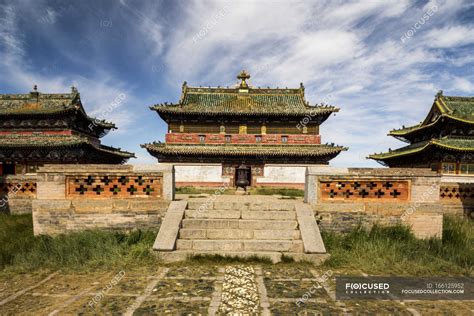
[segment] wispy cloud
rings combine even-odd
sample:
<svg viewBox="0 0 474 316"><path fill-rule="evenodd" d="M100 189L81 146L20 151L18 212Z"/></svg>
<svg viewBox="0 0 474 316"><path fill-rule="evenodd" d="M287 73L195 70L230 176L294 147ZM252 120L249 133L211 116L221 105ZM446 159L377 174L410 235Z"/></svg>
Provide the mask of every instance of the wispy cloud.
<svg viewBox="0 0 474 316"><path fill-rule="evenodd" d="M426 44L430 47L437 48L450 48L464 45L468 45L474 43L474 26L451 25L440 28L431 30L425 37Z"/></svg>
<svg viewBox="0 0 474 316"><path fill-rule="evenodd" d="M7 79L0 79L1 89L29 89L36 82L44 91L63 91L73 84L78 86L91 114L100 114L119 93L125 93L128 99L106 119L116 121L123 132L109 134L110 140L132 146L137 152L141 162L153 161L137 144L163 138L165 124L145 106L165 101L176 101L179 96L181 83L186 80L193 85L232 85L239 70L246 68L252 75L251 84L258 86L297 86L304 81L308 100L313 104L321 102L327 95L331 95L330 103L341 107L341 112L324 123L321 130L324 142L334 142L351 148L333 161L335 165L377 166L365 158L369 153L405 145L385 135L389 129L417 123L424 118L437 91L443 89L446 94L473 94L474 7L469 0L434 0L421 3L409 1L239 1L188 1L166 2L125 0L96 3L91 0L75 4L72 10L62 9L51 1L39 0L42 9L29 8L23 3L3 6L0 16L1 70ZM405 44L400 41L401 36L432 7L437 6L437 12ZM48 72L39 71L45 60L58 58L58 66ZM29 28L25 20L37 21L42 18L53 23L45 23L36 29ZM50 46L35 46L34 36L42 36ZM100 26L105 17L109 24L107 28Z"/></svg>

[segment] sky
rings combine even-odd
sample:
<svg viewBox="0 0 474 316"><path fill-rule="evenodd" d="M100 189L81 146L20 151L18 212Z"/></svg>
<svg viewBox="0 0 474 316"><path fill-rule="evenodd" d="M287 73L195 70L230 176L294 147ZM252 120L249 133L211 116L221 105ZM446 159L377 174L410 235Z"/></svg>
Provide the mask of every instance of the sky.
<svg viewBox="0 0 474 316"><path fill-rule="evenodd" d="M164 139L166 124L148 106L166 102L175 103L179 101L182 82L187 81L189 86L232 86L237 84L236 74L244 68L251 74L250 85L266 87L299 87L300 82L304 82L306 98L312 105L324 103L340 107L340 111L321 125L322 142L348 146L348 150L331 161L331 165L341 167L378 167L378 163L366 159L366 155L400 147L406 144L386 135L389 130L418 123L425 118L438 91L443 90L445 95L474 96L474 0L406 1L280 1L222 0L218 1L96 0L68 1L30 0L0 0L0 93L28 93L36 83L41 93L68 93L74 85L79 91L87 114L115 122L118 128L103 138L103 143L136 153L137 158L128 161L133 164L156 163L155 159L138 145Z"/></svg>

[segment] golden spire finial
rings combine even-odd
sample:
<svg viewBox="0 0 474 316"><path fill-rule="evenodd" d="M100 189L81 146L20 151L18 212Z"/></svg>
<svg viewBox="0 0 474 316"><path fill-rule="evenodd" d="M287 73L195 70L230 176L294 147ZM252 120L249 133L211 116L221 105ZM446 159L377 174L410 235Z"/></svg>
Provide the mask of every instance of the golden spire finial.
<svg viewBox="0 0 474 316"><path fill-rule="evenodd" d="M240 88L248 88L248 85L246 81L247 80L250 78L250 74L248 73L244 70L243 70L238 74L237 79L241 79Z"/></svg>

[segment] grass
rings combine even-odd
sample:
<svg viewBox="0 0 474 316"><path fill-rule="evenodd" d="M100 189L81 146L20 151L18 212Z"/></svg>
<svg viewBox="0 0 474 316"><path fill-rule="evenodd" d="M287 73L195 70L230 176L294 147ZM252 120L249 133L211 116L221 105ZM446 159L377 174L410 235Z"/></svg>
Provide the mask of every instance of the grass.
<svg viewBox="0 0 474 316"><path fill-rule="evenodd" d="M330 233L322 233L325 244L331 256L323 265L327 268L333 268L342 271L361 270L369 274L418 275L473 275L474 259L474 222L447 217L444 223L443 239L420 240L415 238L409 229L403 226L386 227L374 226L370 231L359 228L345 235ZM135 230L129 233L97 230L71 233L54 237L42 236L37 237L33 236L31 215L10 215L0 214L0 270L16 272L31 271L38 269L64 269L69 270L94 269L124 266L154 267L158 262L151 249L157 232ZM196 256L185 265L228 264L238 262L268 264L260 258L250 258L246 260L216 256ZM285 264L292 265L289 259L285 258Z"/></svg>
<svg viewBox="0 0 474 316"><path fill-rule="evenodd" d="M129 233L97 230L71 233L66 235L59 235L54 237L44 236L34 237L32 229L32 222L31 215L10 215L0 214L0 269L8 268L20 271L31 270L42 268L56 269L61 268L72 269L95 268L103 266L144 265L150 264L156 261L151 249L157 232L135 230Z"/></svg>
<svg viewBox="0 0 474 316"><path fill-rule="evenodd" d="M250 194L253 195L280 195L288 197L303 197L304 195L304 190L287 188L277 188L262 187L258 188L250 189Z"/></svg>
<svg viewBox="0 0 474 316"><path fill-rule="evenodd" d="M328 251L332 256L323 264L327 267L357 269L369 274L426 275L467 275L472 276L474 271L474 223L467 220L445 217L442 239L432 239L424 240L416 239L410 230L404 226L381 227L376 225L370 230L359 228L345 235L330 233L323 233L323 238Z"/></svg>
<svg viewBox="0 0 474 316"><path fill-rule="evenodd" d="M207 265L223 265L240 263L241 264L272 264L271 260L267 258L256 256L250 256L246 258L235 257L233 256L211 255L193 255L188 258L188 263L192 265L206 266Z"/></svg>
<svg viewBox="0 0 474 316"><path fill-rule="evenodd" d="M180 187L176 188L176 193L179 194L190 194L194 195L205 194L214 194L219 191L219 194L229 195L233 195L235 190L234 189L230 189L224 190L221 194L221 192L218 187L214 188L194 187L189 187L185 186L187 187Z"/></svg>

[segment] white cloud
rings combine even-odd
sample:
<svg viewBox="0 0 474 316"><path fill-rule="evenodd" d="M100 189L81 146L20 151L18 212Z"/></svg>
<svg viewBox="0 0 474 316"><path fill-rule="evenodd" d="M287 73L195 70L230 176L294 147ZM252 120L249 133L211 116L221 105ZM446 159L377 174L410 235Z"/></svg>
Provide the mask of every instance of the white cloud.
<svg viewBox="0 0 474 316"><path fill-rule="evenodd" d="M152 65L163 86L160 90L146 92L138 98L132 88L141 85L128 79L140 77L140 73L125 74L118 79L99 65L92 76L64 73L47 76L37 72L34 66L29 64L22 35L15 24L16 11L12 5L0 18L0 42L6 49L0 61L1 72L7 77L10 85L29 90L36 82L42 91L68 91L72 83L77 85L91 115L100 114L121 92L127 95L126 101L106 118L118 123L120 136L129 135L126 127L135 126L130 142L142 143L150 140L147 134L150 127L140 125L143 118L132 108L160 95L178 95L182 81L186 80L190 85L220 85L235 84L235 74L244 67L252 74L251 84L262 86L283 86L296 87L304 81L308 101L313 104L323 101L340 106L342 111L321 126L323 141L349 146L350 150L334 160L335 165L378 165L363 158L371 153L405 145L386 135L390 129L417 123L424 118L437 91L472 94L473 89L472 64L474 60L468 46L474 43L474 23L460 24L459 16L473 5L468 1L456 0L432 0L422 6L409 1L333 1L312 3L305 1L189 1L184 4L173 4L172 10L159 3L147 3L142 6L130 1L121 0L121 11L126 19L132 20L130 34L122 35L141 34L142 47L128 46L125 41L121 49L143 54L138 63ZM436 14L405 43L400 43L400 36L434 5L438 7ZM67 58L78 58L85 67L91 62L82 55L76 57L71 50L64 53ZM93 41L90 49L106 54L106 48ZM152 160L141 150L140 161ZM77 34L82 37L92 35L89 27L84 34ZM457 67L454 75L449 75L451 67ZM120 23L119 17L114 17L114 25ZM173 101L156 99L151 102Z"/></svg>
<svg viewBox="0 0 474 316"><path fill-rule="evenodd" d="M462 91L463 92L472 94L474 91L474 82L472 82L465 78L458 77L454 76L456 77L453 77L452 86L451 85L452 90Z"/></svg>
<svg viewBox="0 0 474 316"><path fill-rule="evenodd" d="M0 20L0 40L2 57L0 67L3 76L1 81L25 93L32 90L33 85L38 85L39 92L50 93L66 92L70 91L72 85L76 86L81 93L81 98L86 109L91 116L100 115L116 99L119 94L126 94L128 99L117 107L107 115L106 120L112 121L121 127L121 131L125 131L134 120L134 113L129 113L123 106L124 103L131 102L136 102L136 98L123 82L115 79L104 71L98 70L95 76L91 77L84 77L76 74L64 75L55 75L51 76L38 73L28 61L25 57L26 53L25 48L25 44L22 38L22 33L17 24L19 10L11 6L4 6L0 8L3 14Z"/></svg>
<svg viewBox="0 0 474 316"><path fill-rule="evenodd" d="M434 29L429 32L425 35L424 39L427 45L434 48L451 48L474 43L474 26L469 26L457 25L455 26L448 26L441 28Z"/></svg>

